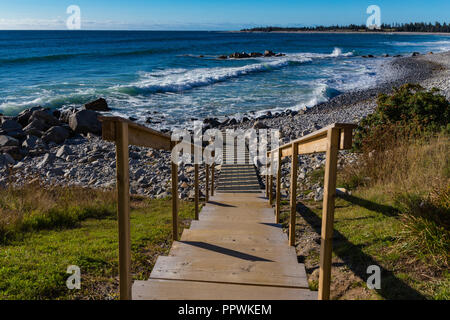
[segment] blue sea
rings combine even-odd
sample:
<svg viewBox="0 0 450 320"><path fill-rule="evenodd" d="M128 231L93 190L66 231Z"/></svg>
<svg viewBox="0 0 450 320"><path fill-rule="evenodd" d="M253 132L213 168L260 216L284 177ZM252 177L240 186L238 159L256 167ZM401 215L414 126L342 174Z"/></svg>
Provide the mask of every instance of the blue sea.
<svg viewBox="0 0 450 320"><path fill-rule="evenodd" d="M112 114L135 118L143 122L149 117L158 120L153 126L166 127L175 126L194 118L254 115L270 110L299 109L312 106L345 91L371 87L393 75L386 66L389 58L380 58L385 54L394 55L398 54L409 55L415 51L423 53L450 50L450 36L431 35L365 34L304 34L207 32L113 31L0 31L0 113L14 115L26 108L38 105L51 108L78 107L85 103L103 96L113 110ZM286 53L284 57L220 60L217 56L237 52L262 52L266 49ZM361 55L376 55L376 59L365 59Z"/></svg>

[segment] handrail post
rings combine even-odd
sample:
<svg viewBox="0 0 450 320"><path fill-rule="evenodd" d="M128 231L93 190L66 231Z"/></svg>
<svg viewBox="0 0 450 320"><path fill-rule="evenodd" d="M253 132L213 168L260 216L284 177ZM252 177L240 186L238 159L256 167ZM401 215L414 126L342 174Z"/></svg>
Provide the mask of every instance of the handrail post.
<svg viewBox="0 0 450 320"><path fill-rule="evenodd" d="M211 166L211 196L214 196L214 189L215 173L215 154L216 153L212 152L213 159L214 161Z"/></svg>
<svg viewBox="0 0 450 320"><path fill-rule="evenodd" d="M296 213L296 202L297 182L298 160L298 144L293 142L292 147L291 172L291 177L290 188L291 186L290 195L290 213L289 236L289 242L290 246L295 246L295 235Z"/></svg>
<svg viewBox="0 0 450 320"><path fill-rule="evenodd" d="M268 173L269 173L269 202L272 207L273 204L273 167L274 158L273 156L273 152L271 152L270 155L270 169Z"/></svg>
<svg viewBox="0 0 450 320"><path fill-rule="evenodd" d="M280 221L280 213L281 193L281 151L282 150L278 149L277 170L276 189L276 223L279 223Z"/></svg>
<svg viewBox="0 0 450 320"><path fill-rule="evenodd" d="M194 165L195 173L194 172L195 179L194 183L195 197L194 195L195 201L194 199L195 205L195 220L198 220L199 218L199 165L197 164Z"/></svg>
<svg viewBox="0 0 450 320"><path fill-rule="evenodd" d="M131 248L130 225L130 215L129 160L129 149L128 124L124 122L115 122L116 150L116 171L118 203L118 217L119 239L119 280L120 300L132 300L131 286L132 284L131 269Z"/></svg>
<svg viewBox="0 0 450 320"><path fill-rule="evenodd" d="M205 171L206 175L205 180L206 188L205 201L208 202L209 200L209 166L207 163L205 166Z"/></svg>
<svg viewBox="0 0 450 320"><path fill-rule="evenodd" d="M171 169L172 179L172 220L173 232L172 230L173 236L173 241L177 241L178 239L178 211L179 207L178 190L178 165L172 161Z"/></svg>
<svg viewBox="0 0 450 320"><path fill-rule="evenodd" d="M267 152L266 157L266 167L265 182L266 197L269 198L269 194L268 196L269 190L269 176L268 172L269 164L269 152Z"/></svg>
<svg viewBox="0 0 450 320"><path fill-rule="evenodd" d="M319 284L318 300L330 300L330 294L331 269L332 253L332 243L334 216L335 202L336 183L337 163L339 143L339 129L335 128L328 129L327 138L328 141L327 146L324 185L323 209L322 218L321 242L320 261Z"/></svg>

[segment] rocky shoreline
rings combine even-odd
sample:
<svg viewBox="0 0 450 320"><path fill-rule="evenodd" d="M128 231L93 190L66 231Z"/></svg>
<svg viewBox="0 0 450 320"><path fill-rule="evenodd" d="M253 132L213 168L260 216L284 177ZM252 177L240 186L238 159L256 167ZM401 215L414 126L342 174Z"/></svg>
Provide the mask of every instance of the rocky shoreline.
<svg viewBox="0 0 450 320"><path fill-rule="evenodd" d="M26 110L16 117L1 117L0 134L0 186L20 186L33 180L39 181L44 185L73 185L96 188L115 188L115 149L113 144L102 140L99 135L101 127L97 117L100 111L109 111L105 100L100 99L86 105L80 110L53 111L37 107ZM373 111L376 105L375 98L381 92L389 93L396 86L409 82L419 83L428 88L437 87L450 99L450 52L444 53L395 58L387 66L395 77L373 88L344 93L328 101L305 110L297 111L289 110L273 114L269 112L256 118L245 117L240 120L230 118L220 122L217 118L204 119L204 129L211 128L269 128L280 129L283 142L300 137L335 122L347 122L356 123ZM131 193L156 198L163 198L170 195L170 153L131 146L130 151L130 180ZM323 165L325 160L324 155L319 154L310 156L301 156L299 177L311 192L306 196L320 201L322 191L319 181L309 181L309 173ZM193 198L193 184L194 174L192 166L180 166L179 187L181 199ZM283 190L289 189L288 167L286 163L282 167L283 175L282 184ZM339 164L356 161L356 156L345 152ZM201 170L200 181L204 184L204 170Z"/></svg>

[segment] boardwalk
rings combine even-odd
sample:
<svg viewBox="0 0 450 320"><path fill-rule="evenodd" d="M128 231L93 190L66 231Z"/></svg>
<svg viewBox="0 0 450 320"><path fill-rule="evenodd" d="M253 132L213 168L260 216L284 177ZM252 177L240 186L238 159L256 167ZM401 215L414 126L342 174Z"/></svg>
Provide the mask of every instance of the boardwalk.
<svg viewBox="0 0 450 320"><path fill-rule="evenodd" d="M298 263L295 248L289 245L287 236L279 225L274 223L275 219L274 210L268 203L261 190L255 168L249 161L247 150L244 155L235 153L235 159L245 159L245 164L233 164L226 160L226 154L220 171L219 182L216 193L203 208L197 221L192 221L190 229L185 229L180 240L174 242L168 256L159 256L148 281L136 281L133 286L133 299L177 299L181 300L200 299L210 299L215 300L226 299L243 300L248 299L271 300L281 299L286 300L317 299L317 293L309 290L304 265Z"/></svg>

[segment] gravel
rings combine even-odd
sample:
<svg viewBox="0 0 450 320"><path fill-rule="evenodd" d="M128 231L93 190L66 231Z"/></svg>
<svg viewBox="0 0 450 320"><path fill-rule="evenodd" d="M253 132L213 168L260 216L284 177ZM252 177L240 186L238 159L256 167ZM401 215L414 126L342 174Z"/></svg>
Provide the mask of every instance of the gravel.
<svg viewBox="0 0 450 320"><path fill-rule="evenodd" d="M208 127L212 123L220 128L235 128L245 129L255 127L280 129L283 143L302 136L333 123L356 123L372 112L376 106L375 99L380 92L389 93L393 87L409 82L419 83L427 88L438 87L450 99L450 52L404 58L396 58L386 65L395 76L391 80L370 89L347 92L307 110L298 112L287 111L244 121L228 121L229 125L222 125L210 120ZM91 133L85 135L78 134L66 140L63 145L51 142L47 143L32 136L25 140L24 144L33 148L22 160L16 161L6 153L0 159L0 186L11 184L18 186L38 177L45 185L73 185L88 187L110 189L115 187L115 145ZM130 193L156 198L170 196L170 154L167 152L130 146ZM308 174L324 165L325 157L321 154L309 156L299 156L299 179L306 189L313 190L305 196L319 201L323 195L323 189L319 182L311 181ZM191 165L181 165L179 171L179 187L180 197L184 199L193 198L193 188L194 172ZM282 166L282 195L287 196L289 185L289 162L284 162ZM343 151L339 165L358 160L355 155ZM205 171L201 166L200 177L201 184L200 189L204 191ZM15 140L2 137L6 145ZM217 166L216 174L220 173L220 166Z"/></svg>

